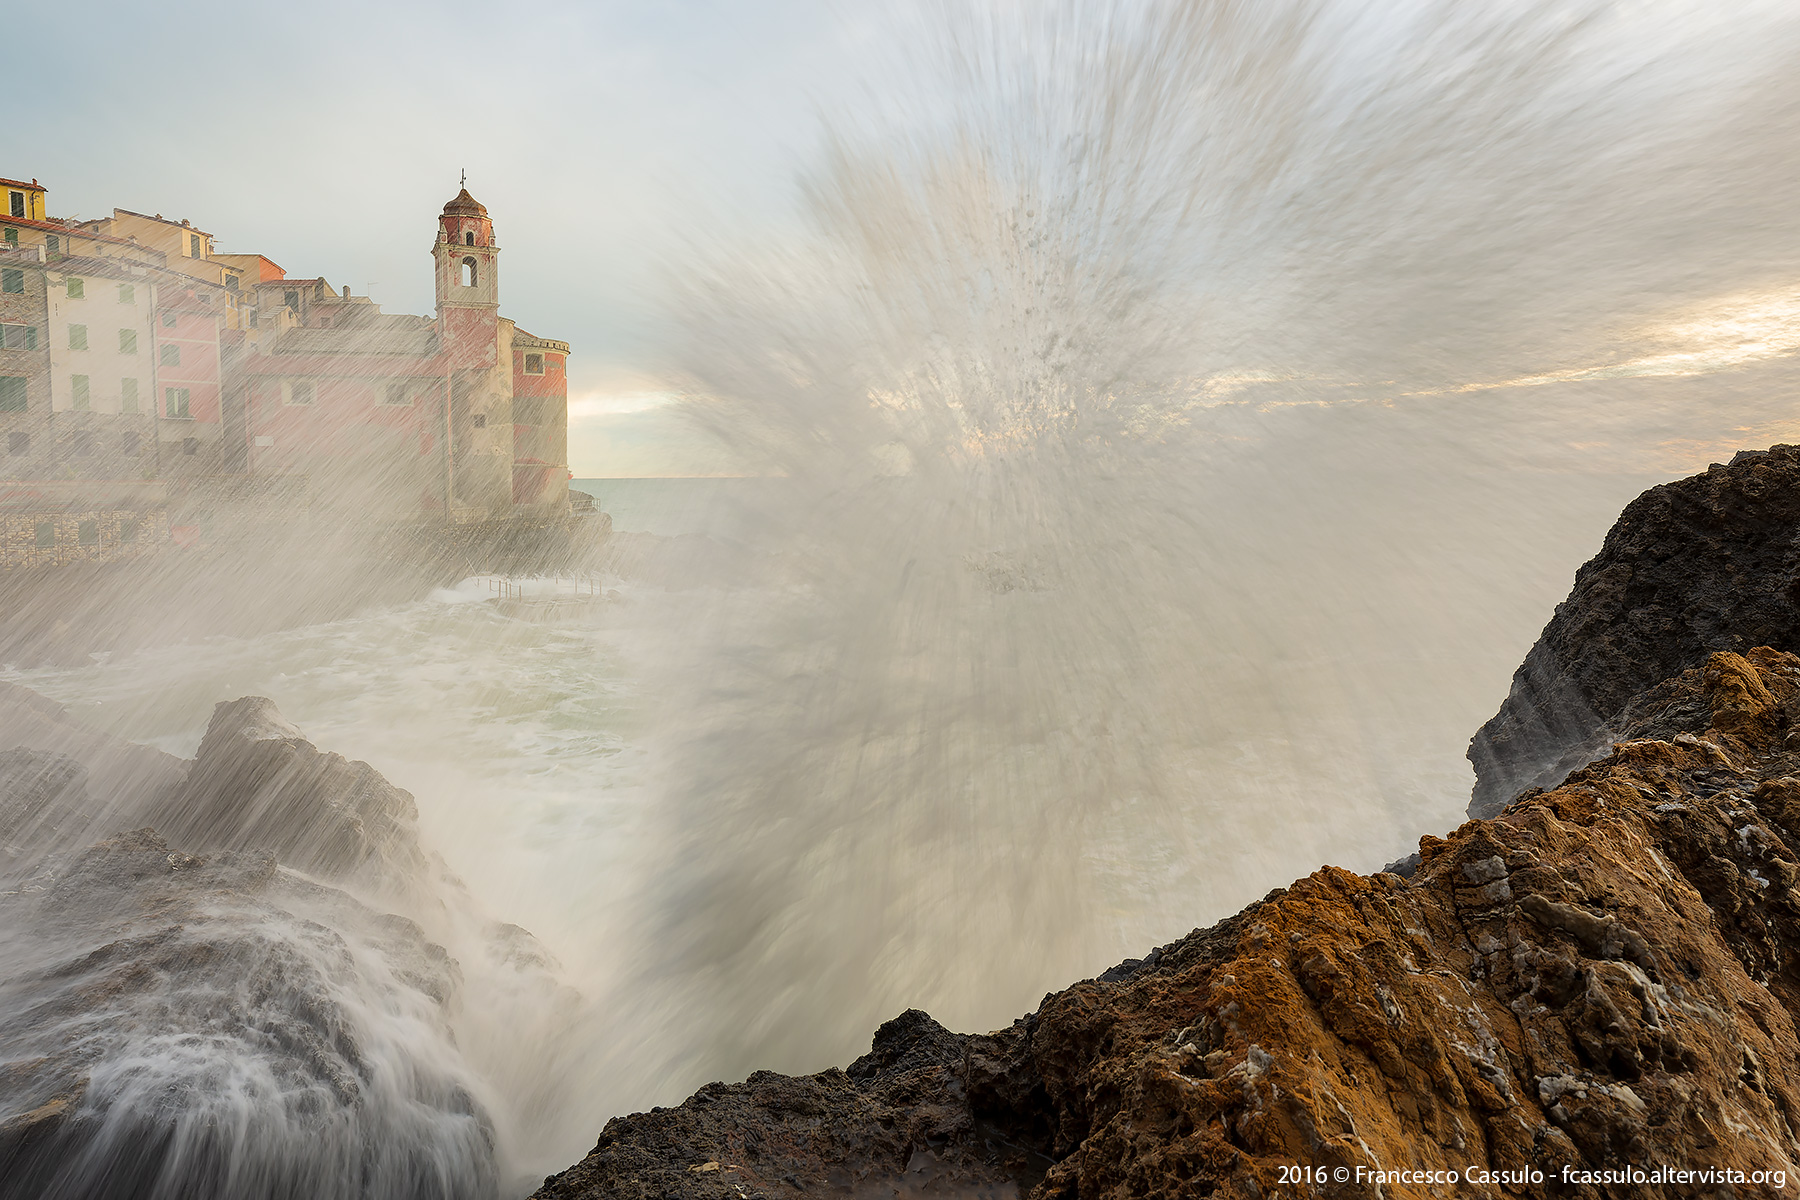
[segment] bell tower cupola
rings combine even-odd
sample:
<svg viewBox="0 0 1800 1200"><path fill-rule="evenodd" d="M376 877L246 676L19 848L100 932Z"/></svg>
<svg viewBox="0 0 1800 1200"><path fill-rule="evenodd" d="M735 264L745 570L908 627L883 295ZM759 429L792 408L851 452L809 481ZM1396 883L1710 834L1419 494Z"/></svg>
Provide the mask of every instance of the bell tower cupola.
<svg viewBox="0 0 1800 1200"><path fill-rule="evenodd" d="M447 308L498 308L497 270L498 248L487 209L472 197L465 187L443 207L439 222L439 232L433 250L436 261L436 295L440 314Z"/></svg>

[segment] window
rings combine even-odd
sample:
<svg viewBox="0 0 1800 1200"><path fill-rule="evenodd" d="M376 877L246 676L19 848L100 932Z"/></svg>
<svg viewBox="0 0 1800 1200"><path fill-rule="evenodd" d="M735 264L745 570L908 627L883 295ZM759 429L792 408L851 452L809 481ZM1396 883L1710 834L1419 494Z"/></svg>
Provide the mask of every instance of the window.
<svg viewBox="0 0 1800 1200"><path fill-rule="evenodd" d="M83 279L76 277L69 277L66 281L67 297L74 299L81 299L85 297L85 284Z"/></svg>
<svg viewBox="0 0 1800 1200"><path fill-rule="evenodd" d="M87 411L90 406L90 381L88 375L72 375L70 379L71 385L72 407L79 411Z"/></svg>
<svg viewBox="0 0 1800 1200"><path fill-rule="evenodd" d="M233 275L227 275L225 278L225 286L228 291L235 294L240 290L238 277Z"/></svg>
<svg viewBox="0 0 1800 1200"><path fill-rule="evenodd" d="M56 254L60 253L60 238L54 234L46 237L46 249L49 254Z"/></svg>
<svg viewBox="0 0 1800 1200"><path fill-rule="evenodd" d="M99 523L96 519L78 522L78 545L97 545L99 541Z"/></svg>
<svg viewBox="0 0 1800 1200"><path fill-rule="evenodd" d="M38 349L37 327L22 325L0 325L0 343L6 350L34 350Z"/></svg>
<svg viewBox="0 0 1800 1200"><path fill-rule="evenodd" d="M8 444L9 454L17 456L28 454L30 450L31 438L30 433L18 432L13 432L8 435Z"/></svg>
<svg viewBox="0 0 1800 1200"><path fill-rule="evenodd" d="M292 290L284 291L284 303L287 308L297 312L300 306L300 299L298 291Z"/></svg>
<svg viewBox="0 0 1800 1200"><path fill-rule="evenodd" d="M22 219L27 216L24 193L20 191L9 191L9 211L11 216Z"/></svg>
<svg viewBox="0 0 1800 1200"><path fill-rule="evenodd" d="M199 447L199 439L191 437L183 439L182 452L185 456L193 456L197 454Z"/></svg>
<svg viewBox="0 0 1800 1200"><path fill-rule="evenodd" d="M126 544L135 543L138 537L139 527L137 520L127 520L121 522L119 529L119 542Z"/></svg>
<svg viewBox="0 0 1800 1200"><path fill-rule="evenodd" d="M525 374L538 375L544 374L543 355L539 353L529 353L524 356L524 370Z"/></svg>
<svg viewBox="0 0 1800 1200"><path fill-rule="evenodd" d="M25 377L0 376L0 412L22 412L27 410L27 381ZM13 449L12 453L21 453L21 450ZM22 435L14 434L15 438Z"/></svg>
<svg viewBox="0 0 1800 1200"><path fill-rule="evenodd" d="M16 228L8 227L4 231L4 242L9 245L18 245L18 232Z"/></svg>
<svg viewBox="0 0 1800 1200"><path fill-rule="evenodd" d="M118 299L120 303L131 304L135 303L135 289L133 284L120 284L118 287Z"/></svg>
<svg viewBox="0 0 1800 1200"><path fill-rule="evenodd" d="M407 405L412 402L408 390L408 385L402 382L394 382L387 385L384 403L391 405Z"/></svg>
<svg viewBox="0 0 1800 1200"><path fill-rule="evenodd" d="M175 345L165 344L159 347L159 360L161 366L179 366L181 361L180 348Z"/></svg>
<svg viewBox="0 0 1800 1200"><path fill-rule="evenodd" d="M172 314L163 314L161 318L161 323L164 328L172 328L176 326L177 322L176 315Z"/></svg>
<svg viewBox="0 0 1800 1200"><path fill-rule="evenodd" d="M170 387L165 389L165 415L170 418L190 418L190 389Z"/></svg>
<svg viewBox="0 0 1800 1200"><path fill-rule="evenodd" d="M91 456L94 451L94 442L92 433L83 432L76 435L73 440L73 449L75 454L79 456Z"/></svg>
<svg viewBox="0 0 1800 1200"><path fill-rule="evenodd" d="M119 350L121 354L135 355L138 350L137 330L121 329L118 334Z"/></svg>
<svg viewBox="0 0 1800 1200"><path fill-rule="evenodd" d="M189 244L191 257L198 258L202 257L201 237L197 234L190 234Z"/></svg>
<svg viewBox="0 0 1800 1200"><path fill-rule="evenodd" d="M129 414L138 412L139 396L139 382L137 378L121 378L121 412Z"/></svg>
<svg viewBox="0 0 1800 1200"><path fill-rule="evenodd" d="M87 326L83 324L70 324L68 331L68 348L72 350L88 350L88 335Z"/></svg>
<svg viewBox="0 0 1800 1200"><path fill-rule="evenodd" d="M291 381L288 390L287 403L295 405L310 405L314 403L315 397L315 390L314 385L311 381L301 380Z"/></svg>
<svg viewBox="0 0 1800 1200"><path fill-rule="evenodd" d="M475 234L471 231L465 231L465 244L472 246L475 244Z"/></svg>
<svg viewBox="0 0 1800 1200"><path fill-rule="evenodd" d="M123 433L121 441L121 448L124 455L131 457L138 457L141 453L141 435L133 430Z"/></svg>
<svg viewBox="0 0 1800 1200"><path fill-rule="evenodd" d="M475 414L472 419L472 426L478 429L486 427L487 421L486 414Z"/></svg>
<svg viewBox="0 0 1800 1200"><path fill-rule="evenodd" d="M35 543L37 548L53 548L56 544L56 536L55 523L51 521L41 521L36 523L35 532Z"/></svg>
<svg viewBox="0 0 1800 1200"><path fill-rule="evenodd" d="M24 271L19 269L0 269L0 292L16 294L24 294Z"/></svg>
<svg viewBox="0 0 1800 1200"><path fill-rule="evenodd" d="M462 260L461 269L461 285L467 287L475 287L477 278L476 269L476 260L472 257L467 257Z"/></svg>

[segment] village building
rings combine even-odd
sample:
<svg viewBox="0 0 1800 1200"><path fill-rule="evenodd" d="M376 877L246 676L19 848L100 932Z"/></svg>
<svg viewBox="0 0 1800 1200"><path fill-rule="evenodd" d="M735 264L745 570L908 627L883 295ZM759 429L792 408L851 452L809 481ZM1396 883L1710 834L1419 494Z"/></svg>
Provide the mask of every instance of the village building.
<svg viewBox="0 0 1800 1200"><path fill-rule="evenodd" d="M153 290L144 277L151 268L118 259L59 257L55 267L46 262L44 244L0 250L0 566L31 566L135 556L151 551L166 535L167 487L155 476L154 425L143 374L144 349L151 343Z"/></svg>
<svg viewBox="0 0 1800 1200"><path fill-rule="evenodd" d="M7 199L6 215L13 219L43 221L45 217L45 201L46 189L35 179L28 182L8 179L0 179L0 188L5 188Z"/></svg>
<svg viewBox="0 0 1800 1200"><path fill-rule="evenodd" d="M167 535L167 510L181 509L183 522L229 516L234 498L278 496L293 511L330 515L338 521L471 524L567 514L567 343L528 334L499 313L499 248L487 210L464 190L443 207L433 248L436 316L397 315L322 278L294 279L265 255L216 253L212 234L189 223L121 209L94 221L48 218L41 184L0 180L8 195L0 252L0 566L134 555ZM207 530L185 524L186 540L202 540Z"/></svg>

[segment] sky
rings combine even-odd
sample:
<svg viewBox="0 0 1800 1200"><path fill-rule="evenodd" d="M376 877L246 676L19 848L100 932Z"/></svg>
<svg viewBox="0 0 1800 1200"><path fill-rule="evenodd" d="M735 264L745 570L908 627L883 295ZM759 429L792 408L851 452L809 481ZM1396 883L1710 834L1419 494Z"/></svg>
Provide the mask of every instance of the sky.
<svg viewBox="0 0 1800 1200"><path fill-rule="evenodd" d="M818 115L855 89L856 21L830 0L536 0L507 4L380 2L261 5L185 0L155 6L106 0L83 10L78 29L55 5L19 9L7 17L14 44L59 46L58 54L19 56L9 69L15 95L43 96L26 128L0 155L0 176L41 180L54 216L94 217L117 207L187 219L214 235L219 252L262 252L297 277L323 276L396 312L432 312L431 246L437 213L467 169L469 191L490 208L501 245L502 312L533 333L572 343L570 458L577 478L728 473L731 459L675 422L662 389L656 297L694 234L723 222L776 227L792 219L795 171L817 140Z"/></svg>

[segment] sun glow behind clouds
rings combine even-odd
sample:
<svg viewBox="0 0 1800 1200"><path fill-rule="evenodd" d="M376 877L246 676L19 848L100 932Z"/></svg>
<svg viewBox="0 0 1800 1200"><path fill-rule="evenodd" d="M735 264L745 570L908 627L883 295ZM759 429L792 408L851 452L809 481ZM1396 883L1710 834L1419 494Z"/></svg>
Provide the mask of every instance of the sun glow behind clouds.
<svg viewBox="0 0 1800 1200"><path fill-rule="evenodd" d="M1800 352L1800 287L1774 291L1743 292L1719 298L1633 333L1628 342L1651 350L1616 362L1548 372L1491 383L1471 383L1454 390L1465 392L1615 378L1693 376L1731 370Z"/></svg>

